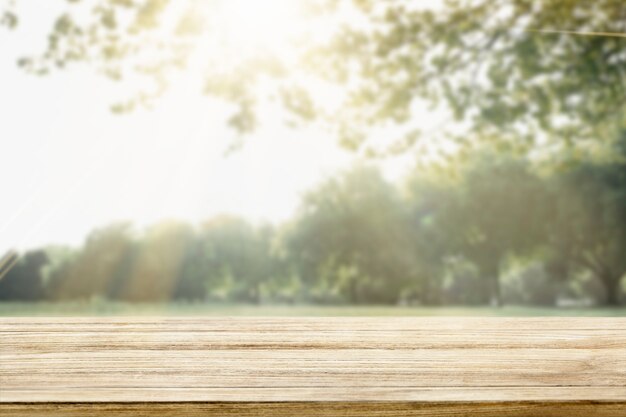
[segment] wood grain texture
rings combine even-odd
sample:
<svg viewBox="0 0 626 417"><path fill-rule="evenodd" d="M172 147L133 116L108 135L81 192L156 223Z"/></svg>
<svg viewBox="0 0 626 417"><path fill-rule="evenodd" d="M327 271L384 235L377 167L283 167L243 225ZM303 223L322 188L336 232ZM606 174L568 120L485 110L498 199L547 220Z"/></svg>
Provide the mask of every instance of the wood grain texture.
<svg viewBox="0 0 626 417"><path fill-rule="evenodd" d="M626 417L626 318L208 318L0 318L0 415L5 416L315 416L583 416Z"/></svg>

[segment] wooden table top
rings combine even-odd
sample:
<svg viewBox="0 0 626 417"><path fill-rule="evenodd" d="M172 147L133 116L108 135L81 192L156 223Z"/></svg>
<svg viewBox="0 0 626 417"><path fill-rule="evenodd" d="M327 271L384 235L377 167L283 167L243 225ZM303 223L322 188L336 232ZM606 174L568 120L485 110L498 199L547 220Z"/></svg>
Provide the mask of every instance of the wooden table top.
<svg viewBox="0 0 626 417"><path fill-rule="evenodd" d="M0 318L0 416L289 416L586 416L626 417L626 318L371 318L226 318L113 318Z"/></svg>

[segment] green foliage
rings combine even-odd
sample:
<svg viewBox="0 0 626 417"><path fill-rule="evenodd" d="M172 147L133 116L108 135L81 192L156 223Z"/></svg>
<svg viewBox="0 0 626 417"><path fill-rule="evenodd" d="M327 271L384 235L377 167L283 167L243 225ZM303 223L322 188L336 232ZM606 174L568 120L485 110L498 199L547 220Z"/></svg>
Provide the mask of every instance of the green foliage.
<svg viewBox="0 0 626 417"><path fill-rule="evenodd" d="M579 164L556 177L552 184L551 215L549 219L550 231L550 247L552 248L551 271L557 278L566 279L568 273L581 269L589 271L602 282L605 289L607 302L614 305L620 303L621 284L626 268L626 147L623 139L614 146L618 157L616 161L604 164L590 162Z"/></svg>
<svg viewBox="0 0 626 417"><path fill-rule="evenodd" d="M38 301L44 298L45 292L42 274L42 269L48 261L46 254L41 250L35 250L26 253L0 280L0 300Z"/></svg>
<svg viewBox="0 0 626 417"><path fill-rule="evenodd" d="M160 95L174 71L183 70L199 53L204 62L207 94L227 100L238 107L228 122L241 132L249 132L258 125L258 107L268 100L278 100L291 115L286 118L293 123L323 121L347 148L358 149L367 143L373 127L404 126L405 135L395 144L406 151L413 146L402 146L421 127L414 116L415 103L422 101L447 107L451 115L469 129L469 136L478 141L498 141L523 151L542 142L571 145L588 141L614 141L616 130L624 126L624 36L624 7L619 0L598 0L589 5L572 0L447 1L439 6L426 7L401 0L378 2L371 0L301 2L311 19L337 22L325 27L329 35L322 41L306 36L293 40L294 55L259 48L251 55L240 54L234 61L220 47L221 27L211 20L221 5L217 0L208 2L159 0L96 0L68 2L67 10L53 22L45 52L19 60L24 69L40 74L83 61L114 80L123 80L136 73L152 81L152 87L113 107L117 111L127 111ZM340 90L334 109L315 98L319 85ZM18 24L18 16L9 7L1 21L10 28ZM460 142L467 141L468 130L461 134L446 132ZM349 20L339 18L346 8L352 11Z"/></svg>
<svg viewBox="0 0 626 417"><path fill-rule="evenodd" d="M491 281L488 297L496 304L501 303L500 286L500 276L504 261L511 255L521 255L532 250L543 239L544 201L547 194L540 179L534 174L526 160L485 152L469 160L461 170L459 181L446 187L420 184L419 179L413 180L412 193L414 203L415 223L421 228L415 234L425 233L427 238L422 245L424 254L430 252L425 264L442 266L446 257L461 256L471 261L477 268L482 279Z"/></svg>
<svg viewBox="0 0 626 417"><path fill-rule="evenodd" d="M93 231L77 250L55 247L29 252L0 282L0 300L82 300L98 298L132 302L200 301L213 300L254 303L295 302L365 304L476 305L515 303L534 305L553 305L561 298L589 298L615 306L623 301L626 263L626 146L620 142L611 161L580 163L541 177L526 159L483 151L470 157L456 169L453 177L421 168L413 173L402 192L386 181L377 169L363 164L318 185L305 196L298 214L287 224L275 226L253 225L239 217L217 216L196 227L178 221L163 221L140 233L124 222Z"/></svg>
<svg viewBox="0 0 626 417"><path fill-rule="evenodd" d="M242 219L234 217L223 216L214 219L204 224L201 230L201 237L211 269L219 272L220 278L230 283L235 298L246 302L260 303L263 295L263 287L268 285L273 281L284 277L284 272L281 261L273 246L274 232L271 227L264 227L256 229Z"/></svg>
<svg viewBox="0 0 626 417"><path fill-rule="evenodd" d="M88 237L81 251L67 258L53 269L50 273L48 288L49 296L53 299L88 299L97 296L107 296L117 294L117 286L124 285L132 255L134 257L135 244L132 239L130 225L122 223L93 231Z"/></svg>
<svg viewBox="0 0 626 417"><path fill-rule="evenodd" d="M190 279L182 273L188 273L193 272L189 263L191 259L189 255L194 245L194 231L188 224L170 221L160 223L148 229L140 245L139 245L127 278L122 286L118 288L118 293L121 298L133 301L166 301L179 294L177 284L181 283L184 285Z"/></svg>
<svg viewBox="0 0 626 417"><path fill-rule="evenodd" d="M449 220L450 216L449 211L453 208L454 189L450 183L435 175L429 175L422 171L417 171L408 181L407 194L409 217L406 231L411 234L411 240L414 252L413 256L418 265L418 274L420 278L420 285L418 289L419 301L423 304L438 304L446 302L444 295L444 276L446 272L447 257L453 256L451 249L454 245L458 231ZM465 304L466 299L459 303Z"/></svg>
<svg viewBox="0 0 626 417"><path fill-rule="evenodd" d="M354 304L367 303L397 303L399 292L410 284L414 270L410 237L404 226L406 217L396 192L381 176L379 172L362 165L339 179L326 181L306 196L296 226L288 239L288 251L297 264L300 275L311 286L320 285L339 292L345 299Z"/></svg>
<svg viewBox="0 0 626 417"><path fill-rule="evenodd" d="M5 26L10 29L15 29L17 26L19 21L17 15L13 12L12 12L8 10L4 12L0 18L0 25Z"/></svg>
<svg viewBox="0 0 626 417"><path fill-rule="evenodd" d="M625 38L618 36L586 36L569 33L546 33L541 30L565 29L569 31L623 33L623 3L613 0L596 1L592 6L569 0L532 1L528 0L495 2L484 0L471 2L454 0L435 10L413 7L402 1L387 2L383 12L377 14L369 9L364 12L371 32L356 28L349 35L360 38L359 46L346 50L331 48L328 52L335 52L328 59L338 66L356 65L367 88L376 91L376 100L363 100L361 112L401 120L418 96L434 102L445 102L457 120L467 122L478 139L496 138L500 141L533 143L538 137L547 136L551 141L570 143L577 140L614 140L610 127L623 125L624 105L623 50ZM402 94L409 97L399 101Z"/></svg>
<svg viewBox="0 0 626 417"><path fill-rule="evenodd" d="M461 189L450 213L450 220L456 227L460 252L479 267L482 277L493 279L492 302L499 304L501 300L500 287L500 273L503 261L511 254L521 255L530 250L543 238L543 221L545 217L542 212L546 195L543 185L539 179L531 173L528 164L520 160L510 160L500 157L496 159L493 155L485 155L462 176Z"/></svg>

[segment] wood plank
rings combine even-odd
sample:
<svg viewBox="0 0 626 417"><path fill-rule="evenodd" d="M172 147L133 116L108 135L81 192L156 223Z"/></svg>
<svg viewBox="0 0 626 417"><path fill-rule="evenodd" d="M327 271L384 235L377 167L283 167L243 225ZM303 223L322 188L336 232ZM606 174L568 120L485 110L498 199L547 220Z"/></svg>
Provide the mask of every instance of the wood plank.
<svg viewBox="0 0 626 417"><path fill-rule="evenodd" d="M14 317L0 317L0 323L3 332L43 330L47 332L64 331L104 331L116 329L128 331L197 331L236 331L275 332L289 330L306 332L314 330L337 331L367 331L378 332L382 330L401 331L430 330L482 330L486 331L549 330L626 330L626 318L622 317L131 317L30 317L26 318Z"/></svg>
<svg viewBox="0 0 626 417"><path fill-rule="evenodd" d="M0 318L0 415L13 416L101 415L106 416L218 416L286 415L355 416L626 416L626 319L620 318L272 318Z"/></svg>
<svg viewBox="0 0 626 417"><path fill-rule="evenodd" d="M582 402L545 403L541 402L511 402L507 403L491 402L486 403L466 402L455 403L427 402L417 403L395 402L375 402L369 403L357 402L335 403L306 402L220 403L123 403L91 404L79 403L62 404L56 403L27 405L23 404L3 404L2 415L9 417L35 417L43 415L54 417L69 417L100 416L123 417L129 416L142 417L158 417L183 415L189 417L221 416L226 417L389 417L397 416L408 417L558 417L562 416L575 417L621 417L625 416L623 403Z"/></svg>

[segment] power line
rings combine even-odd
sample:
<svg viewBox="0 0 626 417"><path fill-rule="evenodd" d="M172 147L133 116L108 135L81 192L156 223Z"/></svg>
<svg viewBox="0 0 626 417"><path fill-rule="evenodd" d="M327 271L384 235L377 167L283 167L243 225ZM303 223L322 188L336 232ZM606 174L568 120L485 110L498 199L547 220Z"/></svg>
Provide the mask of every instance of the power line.
<svg viewBox="0 0 626 417"><path fill-rule="evenodd" d="M580 36L601 37L605 37L626 38L626 33L616 32L602 32L580 31L576 31L552 29L525 29L525 31L530 32L549 34L566 34Z"/></svg>

